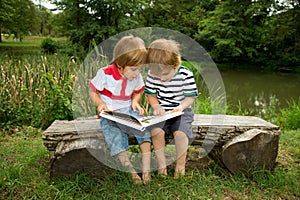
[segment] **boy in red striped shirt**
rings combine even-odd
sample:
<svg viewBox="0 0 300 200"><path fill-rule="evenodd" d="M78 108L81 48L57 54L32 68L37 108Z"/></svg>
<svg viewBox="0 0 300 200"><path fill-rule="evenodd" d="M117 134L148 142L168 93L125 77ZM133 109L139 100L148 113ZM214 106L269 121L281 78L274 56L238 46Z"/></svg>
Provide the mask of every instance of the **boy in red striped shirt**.
<svg viewBox="0 0 300 200"><path fill-rule="evenodd" d="M95 77L90 82L90 89L89 94L92 101L95 105L99 113L102 111L117 110L120 112L136 115L143 115L144 111L139 102L141 94L145 86L142 77L140 73L145 62L147 53L145 46L144 41L138 37L129 36L125 36L115 45L112 64L100 69ZM141 132L107 119L101 118L100 121L100 126L109 149L112 156L116 155L124 167L128 168L135 183L137 184L142 183L147 184L150 180L151 140L149 131ZM142 154L142 180L141 178L133 167L128 155L128 150L129 146L128 141L128 135L129 133L133 134L139 143Z"/></svg>

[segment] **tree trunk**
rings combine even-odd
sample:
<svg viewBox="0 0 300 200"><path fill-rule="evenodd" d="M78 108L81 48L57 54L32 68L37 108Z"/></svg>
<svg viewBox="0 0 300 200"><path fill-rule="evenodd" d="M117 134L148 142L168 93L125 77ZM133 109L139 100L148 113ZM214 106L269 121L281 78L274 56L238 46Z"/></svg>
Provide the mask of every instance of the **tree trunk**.
<svg viewBox="0 0 300 200"><path fill-rule="evenodd" d="M0 23L0 43L2 43L2 28Z"/></svg>
<svg viewBox="0 0 300 200"><path fill-rule="evenodd" d="M194 115L193 132L195 137L191 144L192 145L202 146L201 154L202 158L209 154L211 158L218 162L219 164L233 173L243 173L248 175L249 170L253 169L257 170L261 169L270 170L274 168L278 150L278 143L280 132L279 127L272 124L257 117L245 116L215 115ZM50 151L54 151L50 165L50 173L52 176L59 175L71 176L79 172L88 172L94 176L101 176L111 172L110 167L106 167L100 160L104 158L111 159L105 151L106 147L102 133L100 129L99 119L92 117L91 118L79 119L71 121L59 120L54 121L53 124L44 131L42 137L45 145ZM129 139L130 144L136 144L135 138L131 137ZM172 144L172 138L168 138L166 144ZM108 162L115 162L113 159Z"/></svg>

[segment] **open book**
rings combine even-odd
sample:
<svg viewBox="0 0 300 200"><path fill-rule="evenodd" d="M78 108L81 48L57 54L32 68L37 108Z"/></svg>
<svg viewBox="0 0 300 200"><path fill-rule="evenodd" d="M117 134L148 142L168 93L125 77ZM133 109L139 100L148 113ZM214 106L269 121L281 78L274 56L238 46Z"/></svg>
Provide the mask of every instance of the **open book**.
<svg viewBox="0 0 300 200"><path fill-rule="evenodd" d="M102 111L100 114L101 117L117 122L136 129L139 130L143 131L148 127L158 123L163 122L167 120L183 114L183 112L173 112L167 111L164 115L160 116L142 116L138 117L128 114L115 111Z"/></svg>

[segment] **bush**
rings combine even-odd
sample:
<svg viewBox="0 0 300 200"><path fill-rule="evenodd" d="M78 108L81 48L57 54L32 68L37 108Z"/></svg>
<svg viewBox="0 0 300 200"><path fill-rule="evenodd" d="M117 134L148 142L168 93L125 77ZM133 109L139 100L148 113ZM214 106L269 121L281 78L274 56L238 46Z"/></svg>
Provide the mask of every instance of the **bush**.
<svg viewBox="0 0 300 200"><path fill-rule="evenodd" d="M57 41L53 40L55 39L49 38L44 38L41 43L41 47L44 53L53 54L55 53L70 56L79 56L77 55L83 52L83 51L78 45L74 45L67 41L61 41L63 40Z"/></svg>
<svg viewBox="0 0 300 200"><path fill-rule="evenodd" d="M43 39L41 43L41 48L42 48L44 52L49 53L56 53L56 52L58 48L58 43L52 39L47 37L48 38Z"/></svg>

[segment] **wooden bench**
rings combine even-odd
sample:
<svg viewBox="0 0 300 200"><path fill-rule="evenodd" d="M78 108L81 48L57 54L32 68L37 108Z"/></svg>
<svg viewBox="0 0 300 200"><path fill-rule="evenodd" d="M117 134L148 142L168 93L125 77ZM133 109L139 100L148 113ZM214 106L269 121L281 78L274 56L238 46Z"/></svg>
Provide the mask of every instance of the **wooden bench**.
<svg viewBox="0 0 300 200"><path fill-rule="evenodd" d="M274 168L278 151L278 144L280 133L280 128L260 118L251 116L213 115L196 114L194 118L193 127L193 132L195 137L191 144L200 146L206 151L201 151L203 156L209 154L211 158L215 160L232 173L242 173L247 174L251 170L271 170ZM44 131L42 136L44 144L49 151L54 151L50 163L50 175L53 176L61 175L66 176L72 176L79 172L87 172L93 176L99 177L112 172L111 168L99 161L97 157L101 157L105 156L105 144L103 136L99 126L99 120L95 117L77 119L72 121L56 120ZM130 144L136 144L135 139L130 136Z"/></svg>

